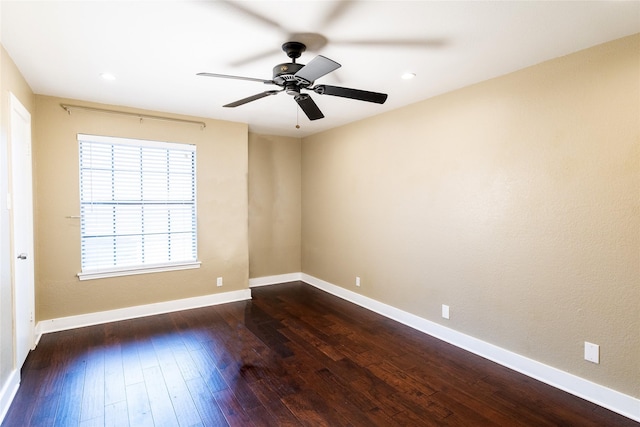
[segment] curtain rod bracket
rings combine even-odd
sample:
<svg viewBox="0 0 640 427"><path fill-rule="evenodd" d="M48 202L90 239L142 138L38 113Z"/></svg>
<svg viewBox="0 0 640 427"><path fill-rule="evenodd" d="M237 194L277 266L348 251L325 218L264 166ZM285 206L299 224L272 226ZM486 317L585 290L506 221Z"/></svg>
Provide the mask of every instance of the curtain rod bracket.
<svg viewBox="0 0 640 427"><path fill-rule="evenodd" d="M171 121L181 123L192 124L199 125L201 130L206 129L206 122L183 119L151 115L142 114L106 109L75 105L67 104L59 104L70 116L72 109L82 110L96 112L113 114L137 117L141 125L144 119L149 119L167 121Z"/></svg>

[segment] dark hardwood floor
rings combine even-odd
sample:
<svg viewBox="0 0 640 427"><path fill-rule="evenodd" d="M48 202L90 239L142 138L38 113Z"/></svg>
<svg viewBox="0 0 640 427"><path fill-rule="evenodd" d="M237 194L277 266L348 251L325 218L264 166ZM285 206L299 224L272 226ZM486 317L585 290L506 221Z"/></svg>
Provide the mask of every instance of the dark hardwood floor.
<svg viewBox="0 0 640 427"><path fill-rule="evenodd" d="M252 289L253 300L100 325L44 335L25 363L22 384L2 426L247 426L599 426L636 426L640 424L325 293L300 282Z"/></svg>

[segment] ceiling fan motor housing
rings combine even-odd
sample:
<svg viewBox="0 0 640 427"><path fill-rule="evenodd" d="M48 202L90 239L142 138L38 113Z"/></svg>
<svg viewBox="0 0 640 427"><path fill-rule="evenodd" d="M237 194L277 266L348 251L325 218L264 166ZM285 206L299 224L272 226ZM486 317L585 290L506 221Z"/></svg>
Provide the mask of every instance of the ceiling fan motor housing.
<svg viewBox="0 0 640 427"><path fill-rule="evenodd" d="M273 69L273 76L272 80L279 86L284 86L286 82L292 81L296 81L294 76L296 72L297 72L305 66L303 64L291 63L281 63L283 64L276 65Z"/></svg>

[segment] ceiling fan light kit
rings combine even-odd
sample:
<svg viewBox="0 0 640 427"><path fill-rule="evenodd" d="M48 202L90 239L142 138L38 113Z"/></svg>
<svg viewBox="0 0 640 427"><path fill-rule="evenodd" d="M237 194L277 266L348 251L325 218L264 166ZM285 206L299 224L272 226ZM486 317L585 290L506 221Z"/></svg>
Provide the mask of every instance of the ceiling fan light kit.
<svg viewBox="0 0 640 427"><path fill-rule="evenodd" d="M282 49L293 62L278 64L273 69L272 80L266 80L248 77L209 73L197 73L201 76L245 80L280 86L280 90L265 91L237 101L224 105L224 107L234 108L271 95L275 95L283 91L292 96L309 120L317 120L325 117L309 94L300 92L303 90L312 91L320 95L328 95L382 104L387 100L387 94L342 87L326 85L312 86L317 79L341 67L339 63L321 55L317 56L306 65L295 62L306 49L305 44L295 41L283 43Z"/></svg>

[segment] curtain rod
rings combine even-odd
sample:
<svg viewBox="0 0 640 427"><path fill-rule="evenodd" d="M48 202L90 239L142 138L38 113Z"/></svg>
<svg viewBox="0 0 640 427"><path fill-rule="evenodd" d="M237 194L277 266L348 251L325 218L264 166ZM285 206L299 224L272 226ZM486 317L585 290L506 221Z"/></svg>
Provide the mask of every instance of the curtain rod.
<svg viewBox="0 0 640 427"><path fill-rule="evenodd" d="M144 119L151 119L156 120L171 121L183 123L199 125L203 130L206 126L205 122L190 120L159 116L143 114L121 111L105 109L83 106L67 104L60 104L61 108L63 108L69 115L73 109L90 111L97 112L131 116L139 118L141 122Z"/></svg>

